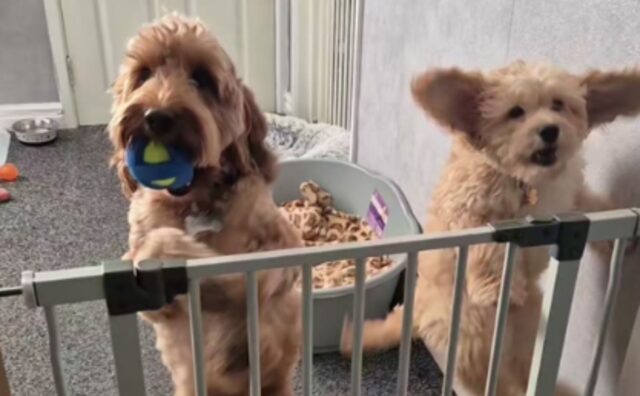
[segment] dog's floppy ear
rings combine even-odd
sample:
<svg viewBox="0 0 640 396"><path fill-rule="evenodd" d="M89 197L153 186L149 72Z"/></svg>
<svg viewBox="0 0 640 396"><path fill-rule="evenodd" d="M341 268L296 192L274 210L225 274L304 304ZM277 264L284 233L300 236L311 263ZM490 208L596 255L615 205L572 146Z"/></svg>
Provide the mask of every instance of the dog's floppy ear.
<svg viewBox="0 0 640 396"><path fill-rule="evenodd" d="M256 103L253 93L247 87L243 85L244 108L245 122L247 145L253 162L258 168L260 172L267 181L272 181L275 177L276 163L277 161L275 156L265 142L268 132L267 122L264 115Z"/></svg>
<svg viewBox="0 0 640 396"><path fill-rule="evenodd" d="M239 132L238 136L235 140L225 151L223 156L239 174L246 175L257 171L268 182L272 182L275 178L277 159L265 142L268 131L267 123L264 115L255 101L253 93L245 86L240 82L240 88L238 91L241 96L243 124L244 129Z"/></svg>
<svg viewBox="0 0 640 396"><path fill-rule="evenodd" d="M632 116L640 113L640 69L618 72L607 72L593 71L588 73L583 78L582 83L587 89L586 97L589 126L594 127L601 124L613 121L619 116Z"/></svg>
<svg viewBox="0 0 640 396"><path fill-rule="evenodd" d="M263 114L256 103L252 92L242 84L242 105L244 129L234 143L227 149L225 157L231 161L236 169L242 174L246 174L257 170L263 177L266 181L270 182L275 178L276 166L276 158L267 145L265 141L268 131L267 123Z"/></svg>
<svg viewBox="0 0 640 396"><path fill-rule="evenodd" d="M478 132L480 120L479 100L483 87L483 79L480 74L472 73L467 73L457 69L438 69L428 71L414 78L411 84L412 93L414 98L421 107L437 121L443 125L453 129L471 134Z"/></svg>

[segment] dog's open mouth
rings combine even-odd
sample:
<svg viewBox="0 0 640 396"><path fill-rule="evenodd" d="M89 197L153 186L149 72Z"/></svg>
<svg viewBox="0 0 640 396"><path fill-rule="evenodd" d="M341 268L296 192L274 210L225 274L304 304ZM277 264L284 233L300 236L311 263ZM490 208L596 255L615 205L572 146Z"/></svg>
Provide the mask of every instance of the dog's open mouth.
<svg viewBox="0 0 640 396"><path fill-rule="evenodd" d="M542 166L547 167L551 166L556 163L557 159L557 147L548 147L543 149L538 150L531 155L531 161L536 164Z"/></svg>

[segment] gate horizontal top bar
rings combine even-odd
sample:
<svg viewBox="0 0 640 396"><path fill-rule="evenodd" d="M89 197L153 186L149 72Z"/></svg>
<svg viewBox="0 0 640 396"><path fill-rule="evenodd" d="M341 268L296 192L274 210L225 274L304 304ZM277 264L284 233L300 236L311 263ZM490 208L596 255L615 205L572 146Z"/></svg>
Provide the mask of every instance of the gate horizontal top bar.
<svg viewBox="0 0 640 396"><path fill-rule="evenodd" d="M476 228L433 234L425 234L390 237L373 241L340 244L318 247L307 247L283 250L278 250L227 256L220 256L209 258L187 260L187 274L189 278L198 278L230 273L245 272L249 270L262 270L303 265L315 265L323 262L344 259L355 259L383 255L396 254L454 247L461 245L473 245L493 242L494 229L488 226Z"/></svg>
<svg viewBox="0 0 640 396"><path fill-rule="evenodd" d="M373 256L449 248L464 245L470 245L495 242L495 226L482 227L441 233L390 237L374 241L350 243L319 247L309 247L276 251L263 252L187 260L187 274L189 278L198 278L236 272L245 272L249 270L263 270L309 264L313 265L332 260L364 258ZM594 241L621 238L629 238L637 234L638 213L630 209L584 214L590 223L586 241ZM537 219L529 219L531 224L523 223L521 228L534 227Z"/></svg>
<svg viewBox="0 0 640 396"><path fill-rule="evenodd" d="M33 275L32 283L35 293L25 293L25 295L31 295L35 296L35 304L39 306L52 305L57 305L105 299L105 295L103 287L103 271L102 266L96 265L92 266L52 271L38 272ZM29 284L23 284L23 287L29 287Z"/></svg>
<svg viewBox="0 0 640 396"><path fill-rule="evenodd" d="M276 251L262 252L188 260L186 267L188 279L194 279L224 274L305 265L314 265L327 261L351 258L364 258L372 256L422 251L495 242L495 228L490 226L442 233L390 237L374 241L342 244L320 247L309 247ZM30 283L23 283L24 294L35 296L36 305L56 305L105 299L102 265L85 267L35 273ZM593 213L585 215L589 222L587 241L595 241L622 238L629 238L638 235L638 211L629 209ZM532 226L523 223L524 228Z"/></svg>

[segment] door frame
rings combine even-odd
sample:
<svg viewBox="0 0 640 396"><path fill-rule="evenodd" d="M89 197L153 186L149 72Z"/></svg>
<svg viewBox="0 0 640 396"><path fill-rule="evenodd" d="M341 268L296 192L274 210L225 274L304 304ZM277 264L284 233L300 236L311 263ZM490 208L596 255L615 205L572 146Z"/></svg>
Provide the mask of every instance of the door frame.
<svg viewBox="0 0 640 396"><path fill-rule="evenodd" d="M66 128L74 128L78 126L78 121L77 112L72 82L72 78L68 64L69 55L66 41L62 8L60 0L44 0L45 15L54 67L54 72L56 79L56 84L62 108L63 117L63 121Z"/></svg>
<svg viewBox="0 0 640 396"><path fill-rule="evenodd" d="M73 70L70 66L70 56L67 44L61 0L43 0L48 34L51 50L57 89L63 113L63 122L66 128L76 128L79 123L78 113L73 84ZM283 17L289 9L281 10L286 7L286 2L274 0L276 17L280 24L276 23L276 29L279 33L275 44L276 77L275 108L282 107L284 92L288 78L289 70L283 63L287 62L286 51L288 47L285 42L289 40L288 34L283 34L284 23ZM187 2L188 14L195 13L196 8L195 2L191 0ZM247 7L246 0L239 0L243 7ZM245 45L245 50L249 47Z"/></svg>

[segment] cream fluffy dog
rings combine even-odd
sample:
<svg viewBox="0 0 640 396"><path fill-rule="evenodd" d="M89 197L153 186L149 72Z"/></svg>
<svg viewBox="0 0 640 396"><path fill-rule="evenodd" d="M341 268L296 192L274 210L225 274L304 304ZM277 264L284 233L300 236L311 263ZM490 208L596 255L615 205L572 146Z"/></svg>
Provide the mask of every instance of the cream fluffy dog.
<svg viewBox="0 0 640 396"><path fill-rule="evenodd" d="M586 211L612 209L613 205L606 200L594 197L586 188L583 176L584 161L581 152L582 143L592 128L621 116L630 116L640 112L640 71L613 73L592 72L584 76L577 76L546 65L516 62L491 73L467 72L456 69L435 69L418 76L412 83L413 96L426 113L451 132L453 136L452 152L433 196L425 232L432 233L482 226L492 222L531 215L547 216L575 209ZM484 393L505 250L503 245L492 244L470 247L455 378L474 394L480 395ZM498 386L498 395L523 395L526 389L533 348L540 314L541 294L538 284L539 277L546 268L549 256L545 248L519 249L511 290L510 307ZM444 355L447 347L454 273L457 256L456 249L422 252L420 261L413 334L421 339L437 354ZM390 347L399 343L402 313L401 307L381 321L370 321L365 324L364 348L367 352ZM352 348L348 326L343 336L343 352L348 354Z"/></svg>
<svg viewBox="0 0 640 396"><path fill-rule="evenodd" d="M136 263L146 259L195 258L301 246L300 236L280 213L271 196L270 184L275 174L275 158L264 142L268 126L251 93L238 78L231 60L208 30L200 22L175 16L170 16L142 29L128 46L126 57L114 87L113 117L108 129L115 149L112 162L117 167L124 191L131 201L129 215L129 251L126 256ZM205 369L209 396L240 396L249 394L246 318L246 292L242 273L203 280L201 291L202 297ZM300 324L299 294L294 287L298 271L277 269L259 272L262 395L292 396L292 374L298 359ZM123 158L125 149L133 137L142 135L161 143L177 145L192 155L196 169L194 181L188 190L175 194L142 188L131 178ZM190 396L194 393L188 310L184 295L159 311L143 313L143 317L153 325L162 359L172 375L176 396ZM191 215L217 217L221 223L220 229L193 236L187 234L187 218Z"/></svg>

